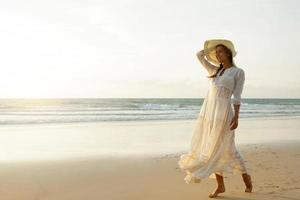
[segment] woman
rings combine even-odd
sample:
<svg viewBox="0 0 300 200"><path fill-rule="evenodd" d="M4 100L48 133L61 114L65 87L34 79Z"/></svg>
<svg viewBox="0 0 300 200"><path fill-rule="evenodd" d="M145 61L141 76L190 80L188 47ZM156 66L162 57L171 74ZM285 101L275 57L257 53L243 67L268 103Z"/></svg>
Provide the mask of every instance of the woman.
<svg viewBox="0 0 300 200"><path fill-rule="evenodd" d="M247 172L244 162L240 154L236 148L234 139L235 135L234 129L236 129L238 125L239 112L241 103L241 94L243 89L245 77L244 70L235 65L233 58L236 54L232 42L228 40L207 40L204 45L204 49L197 53L197 57L201 63L209 73L209 89L203 103L194 128L190 150L187 154L182 154L178 163L179 167L187 173L184 179L188 185L192 180L196 183L207 177L216 178L218 186L216 190L208 196L212 198L225 191L225 187L223 177L223 172L227 172L237 174L241 174L246 186L245 192L252 192L251 176ZM219 67L212 64L208 61L220 66ZM231 104L235 107L233 111ZM208 60L204 59L206 55ZM233 94L233 99L230 98Z"/></svg>

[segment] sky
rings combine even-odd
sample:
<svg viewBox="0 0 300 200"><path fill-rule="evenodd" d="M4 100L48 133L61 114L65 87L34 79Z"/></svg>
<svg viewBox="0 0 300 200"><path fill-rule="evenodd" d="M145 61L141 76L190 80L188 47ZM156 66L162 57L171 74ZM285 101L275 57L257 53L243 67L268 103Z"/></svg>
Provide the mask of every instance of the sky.
<svg viewBox="0 0 300 200"><path fill-rule="evenodd" d="M0 83L0 98L203 98L208 89L207 72L197 59L196 53L202 49L206 39L228 39L234 43L237 53L234 59L238 67L244 69L246 77L242 98L300 98L300 58L299 54L300 44L299 36L300 29L299 0L224 0L191 0L187 1L171 0L152 1L148 0L45 0L30 1L11 0L0 2L0 64L1 68Z"/></svg>

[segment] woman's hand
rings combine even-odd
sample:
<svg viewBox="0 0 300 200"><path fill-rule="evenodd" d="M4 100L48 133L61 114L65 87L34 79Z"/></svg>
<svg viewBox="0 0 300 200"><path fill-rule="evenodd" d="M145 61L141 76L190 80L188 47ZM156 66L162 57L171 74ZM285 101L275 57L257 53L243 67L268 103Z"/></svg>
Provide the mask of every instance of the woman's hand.
<svg viewBox="0 0 300 200"><path fill-rule="evenodd" d="M237 128L238 126L238 116L234 115L231 121L230 126L230 130L233 130Z"/></svg>

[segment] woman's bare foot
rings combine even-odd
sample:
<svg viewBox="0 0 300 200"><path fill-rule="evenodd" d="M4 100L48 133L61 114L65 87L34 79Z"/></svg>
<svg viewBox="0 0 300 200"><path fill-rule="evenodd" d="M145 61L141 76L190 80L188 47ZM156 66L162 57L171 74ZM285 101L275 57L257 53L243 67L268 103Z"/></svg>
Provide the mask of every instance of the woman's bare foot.
<svg viewBox="0 0 300 200"><path fill-rule="evenodd" d="M245 173L246 174L242 174L242 176L246 186L245 192L251 193L252 191L252 186L253 188L252 183L251 176L250 175Z"/></svg>
<svg viewBox="0 0 300 200"><path fill-rule="evenodd" d="M222 186L218 186L218 187L215 191L214 193L209 194L209 197L212 198L217 197L219 193L224 193L225 191L225 186L224 185Z"/></svg>

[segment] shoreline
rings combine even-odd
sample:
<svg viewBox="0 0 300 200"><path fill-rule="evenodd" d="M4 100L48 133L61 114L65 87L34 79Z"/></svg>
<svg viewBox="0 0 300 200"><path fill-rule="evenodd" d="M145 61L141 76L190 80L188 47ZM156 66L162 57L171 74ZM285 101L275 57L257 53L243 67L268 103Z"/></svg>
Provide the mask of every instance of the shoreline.
<svg viewBox="0 0 300 200"><path fill-rule="evenodd" d="M142 120L122 121L90 121L82 122L84 121L78 122L69 122L49 123L42 123L22 124L2 124L0 128L22 127L25 126L62 126L85 125L89 124L94 125L94 124L109 125L114 125L118 124L123 125L130 125L141 124L148 123L146 124L169 123L184 122L188 123L196 121L197 118L193 119L179 119L167 120L169 119L163 120ZM274 116L270 117L251 117L239 118L239 121L246 121L265 120L292 120L290 119L300 120L300 116Z"/></svg>
<svg viewBox="0 0 300 200"><path fill-rule="evenodd" d="M40 125L4 126L0 127L0 162L5 162L39 160L51 160L78 159L86 157L108 157L125 158L130 156L137 158L141 156L158 157L177 154L188 151L196 120L182 120L180 121L156 121L105 123L98 122L88 123ZM300 141L300 118L278 118L258 120L241 119L238 127L235 132L235 139L237 147L248 144L272 143Z"/></svg>

